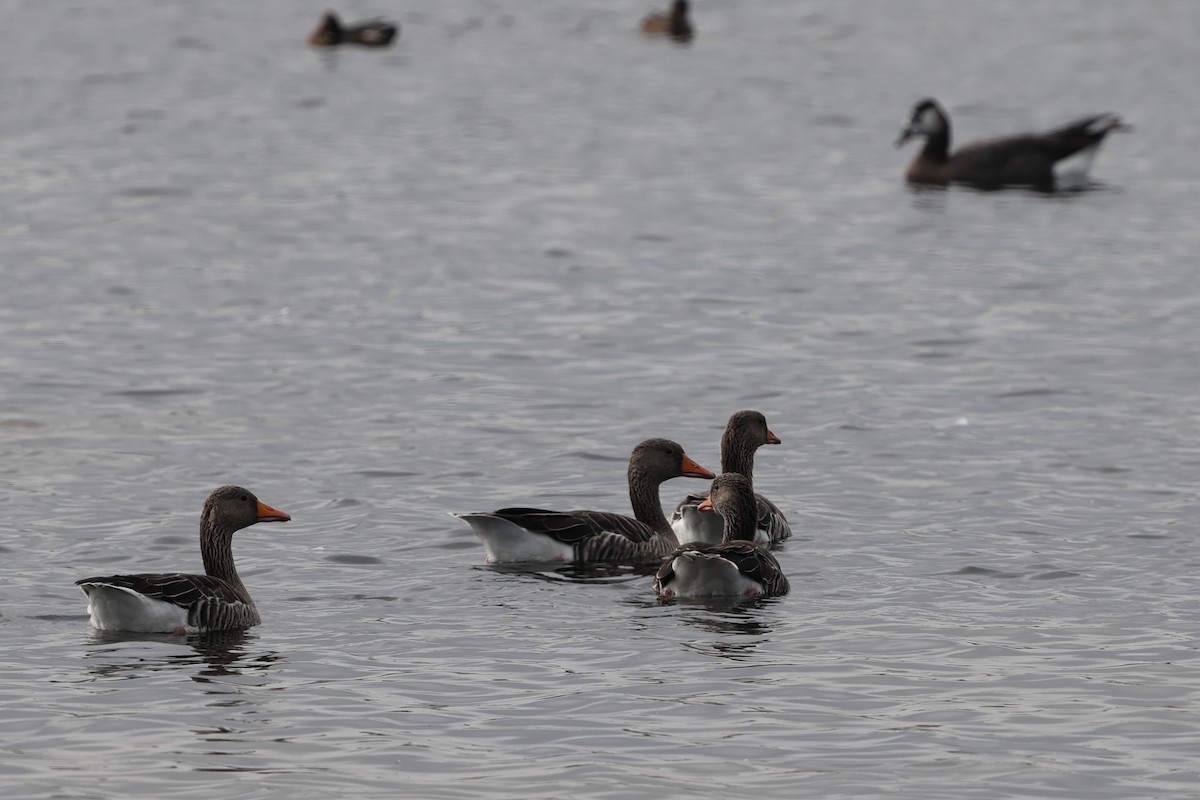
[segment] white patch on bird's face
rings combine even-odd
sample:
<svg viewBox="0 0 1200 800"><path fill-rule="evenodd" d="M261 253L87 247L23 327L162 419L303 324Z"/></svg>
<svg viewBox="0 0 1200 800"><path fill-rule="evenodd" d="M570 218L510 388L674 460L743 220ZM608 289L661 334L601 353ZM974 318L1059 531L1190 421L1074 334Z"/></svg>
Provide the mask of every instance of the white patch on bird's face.
<svg viewBox="0 0 1200 800"><path fill-rule="evenodd" d="M944 123L941 115L934 107L928 107L921 112L916 121L915 127L920 131L928 135L938 133L944 128Z"/></svg>

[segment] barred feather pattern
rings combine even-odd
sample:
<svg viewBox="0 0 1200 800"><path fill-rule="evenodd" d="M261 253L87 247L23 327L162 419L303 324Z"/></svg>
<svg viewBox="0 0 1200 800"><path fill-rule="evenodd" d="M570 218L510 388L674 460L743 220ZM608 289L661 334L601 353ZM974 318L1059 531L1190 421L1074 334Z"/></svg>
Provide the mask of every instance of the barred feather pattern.
<svg viewBox="0 0 1200 800"><path fill-rule="evenodd" d="M604 532L591 537L575 546L575 558L577 562L624 564L637 564L658 563L678 546L678 540L673 533L656 535L650 541L634 542L620 533Z"/></svg>
<svg viewBox="0 0 1200 800"><path fill-rule="evenodd" d="M675 550L660 568L655 577L654 585L658 594L670 594L675 577L676 558L688 553L695 553L716 556L731 563L743 577L761 586L760 596L781 596L790 592L790 585L775 556L760 545L750 541L734 541L717 544L688 543Z"/></svg>
<svg viewBox="0 0 1200 800"><path fill-rule="evenodd" d="M692 461L677 442L653 437L640 443L631 452L627 477L633 517L609 512L582 510L562 512L526 507L509 507L495 512L459 515L482 540L489 563L512 563L526 561L562 561L634 564L659 561L679 544L663 512L658 489L664 481L677 477L713 478L713 473Z"/></svg>
<svg viewBox="0 0 1200 800"><path fill-rule="evenodd" d="M260 624L261 620L258 610L245 590L213 576L178 573L121 575L87 578L75 581L90 598L94 592L129 590L150 599L169 603L186 611L187 629L199 632L251 627Z"/></svg>
<svg viewBox="0 0 1200 800"><path fill-rule="evenodd" d="M206 575L174 573L119 575L87 578L76 581L88 598L92 624L101 629L146 632L201 632L245 628L261 623L259 612L237 573L232 552L232 538L237 531L259 522L288 521L291 515L261 503L249 490L236 486L222 486L213 491L206 500L201 514L200 549Z"/></svg>
<svg viewBox="0 0 1200 800"><path fill-rule="evenodd" d="M648 542L657 536L654 529L636 519L616 513L585 510L561 512L531 508L504 508L491 513L528 530L550 536L567 544L577 545L598 534L609 533L618 534L633 543Z"/></svg>
<svg viewBox="0 0 1200 800"><path fill-rule="evenodd" d="M575 562L628 564L657 563L680 544L672 531L656 531L649 525L636 519L616 513L586 510L560 512L528 508L506 508L491 513L531 532L546 535L572 546Z"/></svg>

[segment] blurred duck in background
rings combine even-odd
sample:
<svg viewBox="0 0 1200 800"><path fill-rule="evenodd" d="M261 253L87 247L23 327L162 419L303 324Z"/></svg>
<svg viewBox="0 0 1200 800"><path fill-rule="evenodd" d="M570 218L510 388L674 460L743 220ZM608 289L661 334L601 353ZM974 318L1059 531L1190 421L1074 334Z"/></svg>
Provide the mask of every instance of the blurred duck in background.
<svg viewBox="0 0 1200 800"><path fill-rule="evenodd" d="M351 25L342 25L334 12L326 12L308 40L310 45L320 47L328 47L344 44L354 44L372 47L388 47L397 34L400 26L380 19L375 19Z"/></svg>
<svg viewBox="0 0 1200 800"><path fill-rule="evenodd" d="M687 0L674 0L670 12L654 12L648 15L642 20L640 28L643 35L653 37L666 36L677 42L685 43L690 42L693 37L693 29L688 16L689 6Z"/></svg>

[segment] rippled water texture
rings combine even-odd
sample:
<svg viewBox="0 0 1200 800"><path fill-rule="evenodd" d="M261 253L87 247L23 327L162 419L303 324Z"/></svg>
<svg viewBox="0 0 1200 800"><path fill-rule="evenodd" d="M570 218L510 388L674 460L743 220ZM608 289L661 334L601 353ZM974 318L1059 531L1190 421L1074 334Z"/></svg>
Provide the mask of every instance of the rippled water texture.
<svg viewBox="0 0 1200 800"><path fill-rule="evenodd" d="M11 2L0 64L0 397L0 781L4 798L639 798L652 796L1131 800L1197 797L1200 694L1198 323L1200 4L1095 2L694 2L698 36L691 48L644 40L633 31L651 1L350 3L344 16L397 15L404 31L391 50L315 52L303 44L323 7L287 2L29 2ZM787 512L796 534L778 554L794 588L789 597L748 605L658 604L645 572L492 568L457 513L513 504L627 510L624 461L637 440L667 435L712 469L724 420L738 408L761 409L784 445L759 451L755 484ZM198 570L197 515L210 488L240 482L295 519L242 532L235 551L265 623L245 633L199 639L90 632L75 578L109 572ZM1087 192L911 191L900 178L915 150L890 147L912 102L929 94L947 105L959 140L1055 125L1087 112L1120 111L1137 129L1105 143ZM680 479L663 488L668 503L703 484Z"/></svg>

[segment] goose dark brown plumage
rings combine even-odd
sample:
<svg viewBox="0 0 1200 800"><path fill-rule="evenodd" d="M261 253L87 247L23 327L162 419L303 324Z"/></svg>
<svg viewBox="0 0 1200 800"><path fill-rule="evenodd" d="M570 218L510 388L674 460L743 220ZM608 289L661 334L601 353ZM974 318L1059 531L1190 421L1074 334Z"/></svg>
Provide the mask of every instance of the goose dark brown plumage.
<svg viewBox="0 0 1200 800"><path fill-rule="evenodd" d="M999 188L1005 186L1026 186L1047 190L1057 188L1067 179L1078 181L1084 177L1098 149L1110 131L1129 129L1116 114L1106 113L1084 117L1055 129L1039 133L1025 133L972 142L950 154L951 132L950 121L944 109L933 99L925 99L916 104L896 143L897 148L913 137L925 137L924 147L908 166L906 177L909 183L931 185L961 183L983 188Z"/></svg>
<svg viewBox="0 0 1200 800"><path fill-rule="evenodd" d="M735 473L743 475L753 485L753 471L755 452L760 446L781 444L781 440L769 429L764 415L759 411L743 410L732 414L722 436L720 447L722 473ZM705 542L714 544L722 541L724 526L719 515L701 512L697 509L708 493L693 493L678 504L671 518L671 525L680 542ZM790 527L782 511L772 502L760 494L754 493L757 504L757 524L755 541L770 547L776 546L791 536Z"/></svg>
<svg viewBox="0 0 1200 800"><path fill-rule="evenodd" d="M790 591L790 585L774 555L754 540L757 523L757 508L751 484L744 476L734 473L724 473L713 481L710 496L701 506L709 506L719 514L724 523L724 541L719 544L690 543L682 545L669 555L655 576L654 587L659 596L666 597L756 597L784 595Z"/></svg>
<svg viewBox="0 0 1200 800"><path fill-rule="evenodd" d="M289 521L289 515L261 502L248 490L235 486L223 486L213 491L205 502L201 518L200 545L205 575L177 573L119 575L87 578L76 581L88 598L88 609L92 625L98 629L140 632L189 633L247 628L261 622L257 608L237 573L232 553L232 538L237 531L259 522Z"/></svg>
<svg viewBox="0 0 1200 800"><path fill-rule="evenodd" d="M330 47L342 44L352 44L370 47L388 47L398 32L399 25L380 19L370 20L350 25L343 25L334 12L330 11L324 14L319 24L310 35L308 41L310 45L318 47Z"/></svg>
<svg viewBox="0 0 1200 800"><path fill-rule="evenodd" d="M558 562L629 564L656 563L678 546L678 542L662 510L659 494L660 483L675 477L713 477L712 473L689 458L678 443L658 437L641 442L632 450L628 467L628 486L634 518L609 512L585 510L561 512L522 507L506 508L487 513L457 515L469 524L484 545L489 563Z"/></svg>

